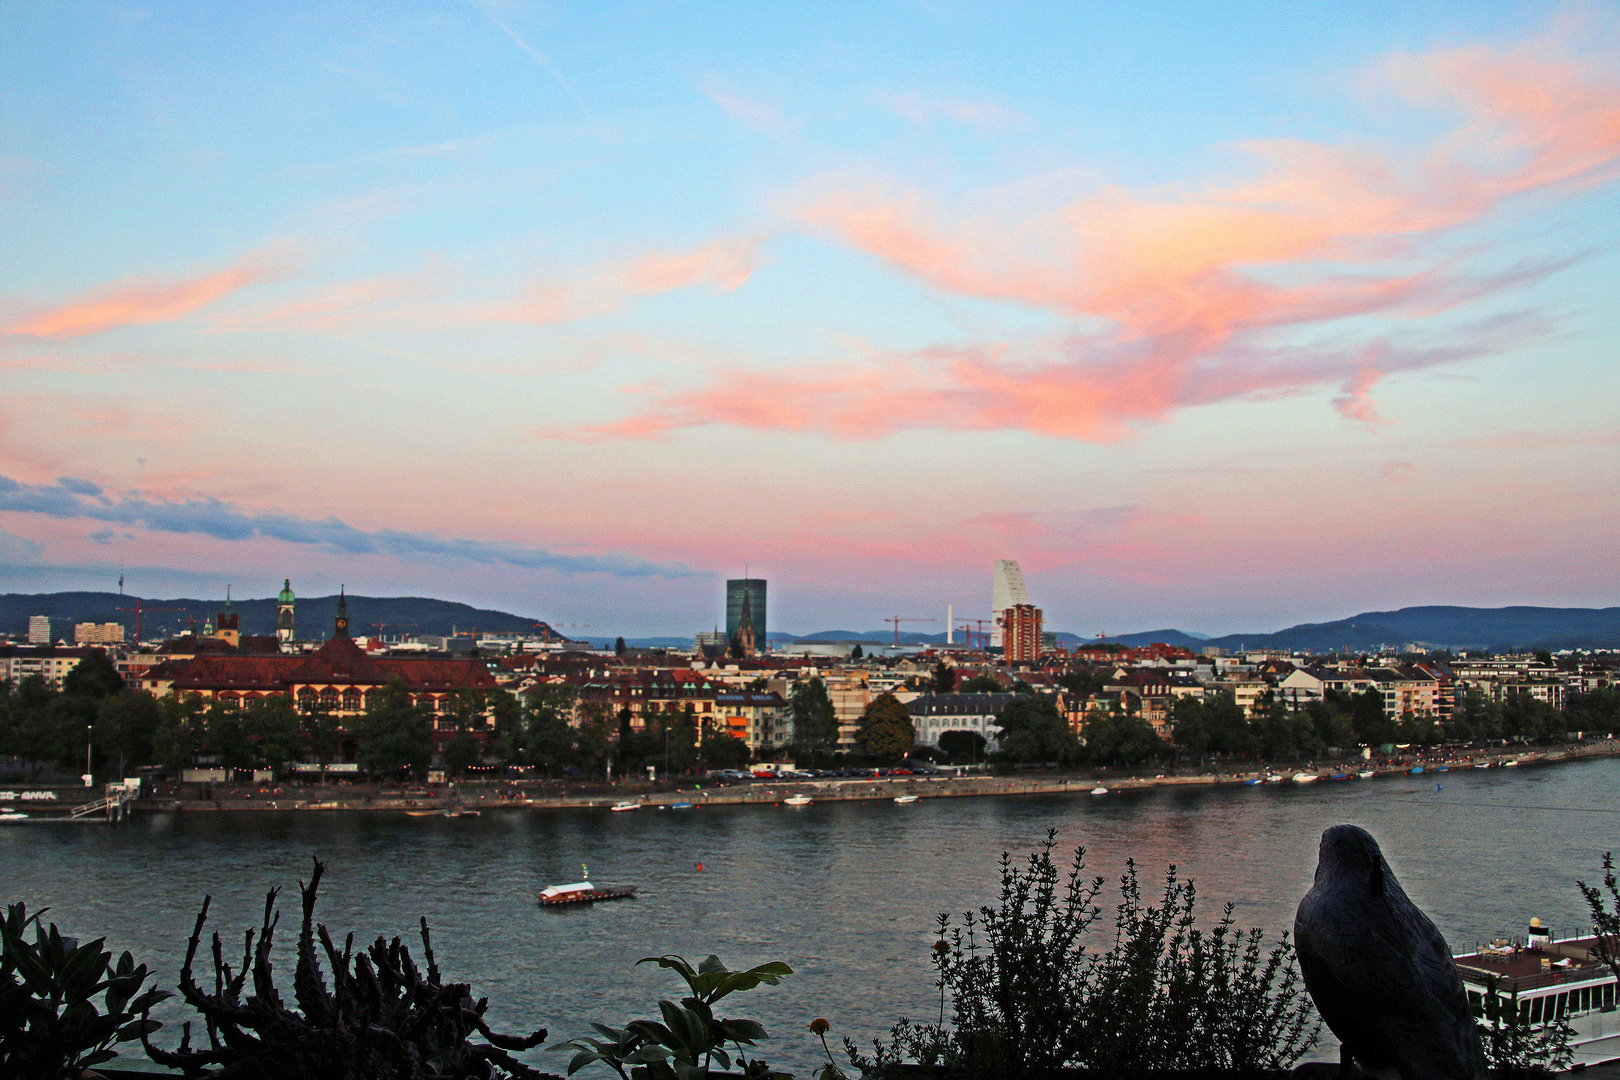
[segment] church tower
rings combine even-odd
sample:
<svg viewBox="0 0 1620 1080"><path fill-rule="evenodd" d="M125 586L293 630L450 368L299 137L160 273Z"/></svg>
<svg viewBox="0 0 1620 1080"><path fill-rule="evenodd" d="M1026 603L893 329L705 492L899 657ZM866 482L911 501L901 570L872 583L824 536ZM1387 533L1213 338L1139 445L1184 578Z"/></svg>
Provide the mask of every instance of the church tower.
<svg viewBox="0 0 1620 1080"><path fill-rule="evenodd" d="M743 657L753 657L756 653L757 647L750 595L745 590L742 600L742 606L736 638L737 649Z"/></svg>
<svg viewBox="0 0 1620 1080"><path fill-rule="evenodd" d="M224 609L217 614L212 636L225 642L234 649L240 645L240 616L233 609L228 585Z"/></svg>
<svg viewBox="0 0 1620 1080"><path fill-rule="evenodd" d="M338 602L335 621L335 636L345 638L349 636L348 631L349 621L344 587L340 585L340 596Z"/></svg>
<svg viewBox="0 0 1620 1080"><path fill-rule="evenodd" d="M277 598L276 636L279 643L284 649L291 645L294 638L295 627L294 618L295 596L290 587L290 579L284 579L284 586Z"/></svg>

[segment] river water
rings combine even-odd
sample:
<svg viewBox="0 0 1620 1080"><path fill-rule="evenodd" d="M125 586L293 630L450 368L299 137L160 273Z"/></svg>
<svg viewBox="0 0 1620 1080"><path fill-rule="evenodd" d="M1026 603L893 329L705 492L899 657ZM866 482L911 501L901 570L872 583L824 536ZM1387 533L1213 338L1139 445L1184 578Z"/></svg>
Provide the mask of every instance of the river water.
<svg viewBox="0 0 1620 1080"><path fill-rule="evenodd" d="M1206 922L1233 900L1241 923L1281 932L1311 882L1320 830L1338 822L1360 823L1378 838L1408 894L1431 915L1455 949L1523 928L1536 915L1562 935L1587 925L1575 880L1595 880L1603 851L1620 848L1620 758L1562 765L1252 788L1160 789L1103 796L1018 796L822 804L801 808L759 805L613 814L605 810L488 811L477 819L407 818L396 813L252 812L141 815L121 826L64 824L0 827L0 899L46 908L62 929L131 950L172 988L202 895L212 893L211 924L239 949L242 928L256 926L267 888L284 885L281 943L292 944L298 919L297 879L307 876L312 854L330 862L317 915L335 932L413 936L419 915L428 917L444 975L488 996L497 1030L549 1028L554 1041L656 1012L656 996L677 997L672 974L634 961L652 953L718 954L733 967L784 959L796 972L781 984L729 999L734 1014L760 1018L773 1033L763 1056L804 1076L821 1050L805 1025L817 1016L864 1045L899 1017L933 1018L938 1007L927 958L935 915L994 902L1000 852L1026 853L1053 827L1063 847L1086 846L1088 870L1112 878L1134 857L1149 891L1170 862L1196 881ZM577 880L585 863L594 882L638 884L639 898L578 908L539 909L534 894L545 884ZM547 1071L564 1072L567 1056L537 1051L527 1056ZM291 949L277 950L283 980L290 986ZM172 1024L156 1040L177 1042Z"/></svg>

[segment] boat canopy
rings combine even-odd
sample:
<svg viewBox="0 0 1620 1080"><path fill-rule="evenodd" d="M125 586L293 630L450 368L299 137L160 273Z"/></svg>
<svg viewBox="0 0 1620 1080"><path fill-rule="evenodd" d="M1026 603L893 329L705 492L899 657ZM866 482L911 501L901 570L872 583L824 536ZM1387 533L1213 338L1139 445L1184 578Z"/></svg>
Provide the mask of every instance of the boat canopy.
<svg viewBox="0 0 1620 1080"><path fill-rule="evenodd" d="M544 898L551 898L581 892L587 892L594 891L594 885L588 881L561 885L550 886L543 890L540 895Z"/></svg>

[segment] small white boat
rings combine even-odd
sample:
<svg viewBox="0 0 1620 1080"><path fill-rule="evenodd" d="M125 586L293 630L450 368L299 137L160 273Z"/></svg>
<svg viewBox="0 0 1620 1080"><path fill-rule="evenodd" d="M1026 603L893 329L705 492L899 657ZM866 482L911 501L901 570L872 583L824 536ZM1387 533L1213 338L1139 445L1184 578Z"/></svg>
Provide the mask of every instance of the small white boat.
<svg viewBox="0 0 1620 1080"><path fill-rule="evenodd" d="M1284 778L1283 776L1275 774L1269 774L1264 777L1264 783L1269 784L1274 784L1283 782Z"/></svg>
<svg viewBox="0 0 1620 1080"><path fill-rule="evenodd" d="M1519 765L1519 761L1516 759L1502 762L1501 767L1505 768L1516 767Z"/></svg>
<svg viewBox="0 0 1620 1080"><path fill-rule="evenodd" d="M1317 774L1300 771L1294 774L1291 778L1294 783L1303 784L1314 782L1319 778Z"/></svg>
<svg viewBox="0 0 1620 1080"><path fill-rule="evenodd" d="M893 801L898 804L910 804L918 801L918 796L913 794L896 796Z"/></svg>
<svg viewBox="0 0 1620 1080"><path fill-rule="evenodd" d="M808 795L796 794L783 799L784 805L799 807L811 805L813 801Z"/></svg>
<svg viewBox="0 0 1620 1080"><path fill-rule="evenodd" d="M0 823L14 823L25 822L29 820L29 816L27 814L8 809L0 810Z"/></svg>
<svg viewBox="0 0 1620 1080"><path fill-rule="evenodd" d="M1091 789L1090 794L1096 796L1105 795L1109 793L1108 789L1101 785Z"/></svg>
<svg viewBox="0 0 1620 1080"><path fill-rule="evenodd" d="M1360 779L1366 779L1373 778L1375 774L1373 770L1364 770L1357 773L1357 777Z"/></svg>
<svg viewBox="0 0 1620 1080"><path fill-rule="evenodd" d="M1478 769L1489 769L1492 765L1488 762L1474 763L1473 768Z"/></svg>
<svg viewBox="0 0 1620 1080"><path fill-rule="evenodd" d="M641 807L641 803L634 801L620 801L612 805L610 809L614 812L638 811Z"/></svg>

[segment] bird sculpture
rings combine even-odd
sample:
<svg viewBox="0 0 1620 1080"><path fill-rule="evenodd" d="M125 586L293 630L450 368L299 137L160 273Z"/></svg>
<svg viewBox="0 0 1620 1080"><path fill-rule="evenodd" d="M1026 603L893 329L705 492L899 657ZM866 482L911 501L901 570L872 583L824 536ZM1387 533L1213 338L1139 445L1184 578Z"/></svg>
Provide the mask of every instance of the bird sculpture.
<svg viewBox="0 0 1620 1080"><path fill-rule="evenodd" d="M1357 826L1338 825L1323 831L1314 885L1296 909L1295 940L1302 976L1322 1018L1342 1043L1341 1076L1347 1076L1353 1060L1369 1073L1402 1080L1486 1080L1485 1062L1467 997L1447 943L1433 923L1404 893L1371 834Z"/></svg>

